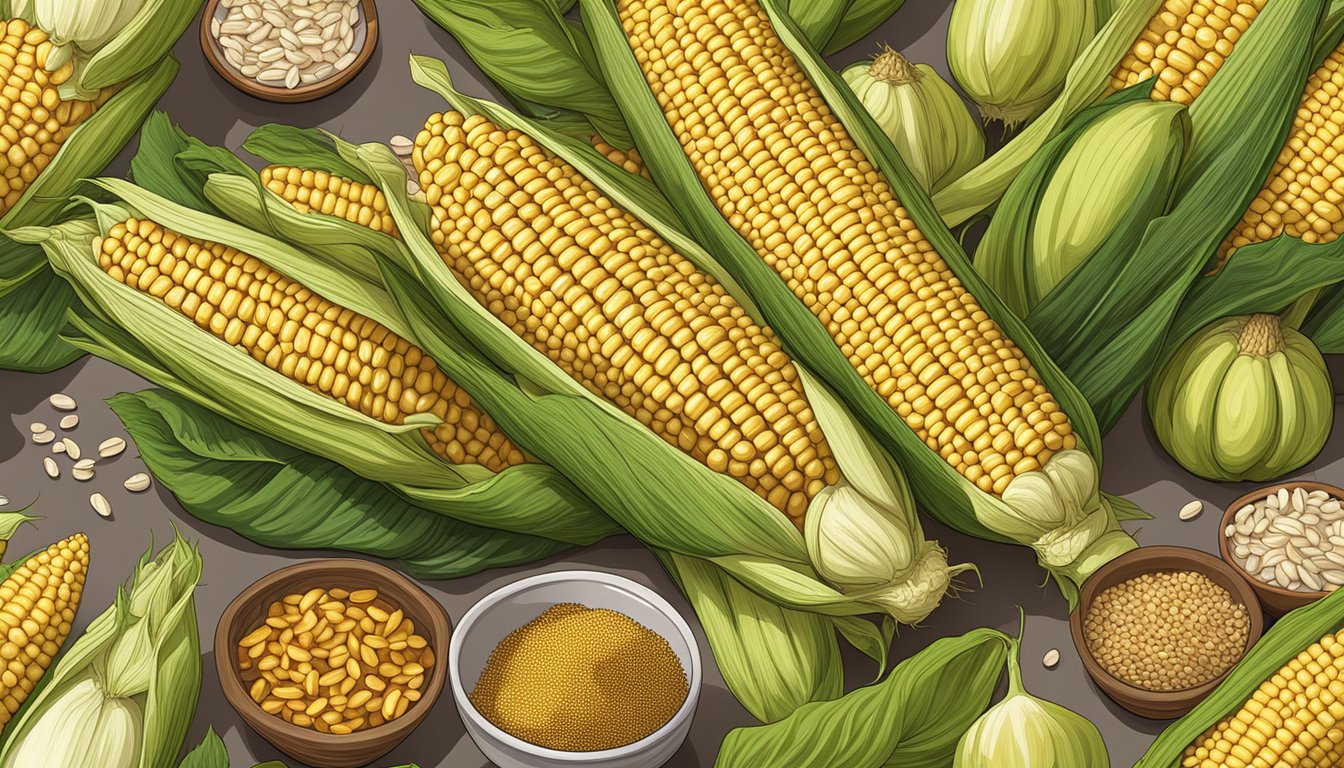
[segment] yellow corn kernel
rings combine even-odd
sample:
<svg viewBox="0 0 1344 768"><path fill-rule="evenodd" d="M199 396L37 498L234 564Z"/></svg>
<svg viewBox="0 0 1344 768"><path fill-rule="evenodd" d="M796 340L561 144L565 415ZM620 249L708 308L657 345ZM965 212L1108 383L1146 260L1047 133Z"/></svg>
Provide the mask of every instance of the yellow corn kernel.
<svg viewBox="0 0 1344 768"><path fill-rule="evenodd" d="M318 171L286 166L272 165L262 169L261 179L266 188L301 211L331 215L391 235L396 235L397 231L383 192L376 187Z"/></svg>
<svg viewBox="0 0 1344 768"><path fill-rule="evenodd" d="M589 137L589 141L595 149L613 163L621 167L628 172L640 175L647 179L651 178L637 149L633 148L622 150L607 143L601 136L595 134Z"/></svg>
<svg viewBox="0 0 1344 768"><path fill-rule="evenodd" d="M490 419L421 350L373 320L336 305L270 268L258 259L221 244L194 240L152 222L133 218L112 227L100 243L99 266L113 278L145 293L160 277L167 277L173 286L157 298L218 337L248 353L259 362L318 393L345 403L368 417L400 425L408 415L430 412L444 420L437 428L420 430L433 450L451 463L476 463L495 471L527 460Z"/></svg>
<svg viewBox="0 0 1344 768"><path fill-rule="evenodd" d="M449 267L482 305L575 379L711 469L731 475L801 525L812 496L839 479L839 471L807 401L797 371L772 332L755 324L722 286L673 249L643 223L612 201L573 168L519 131L500 128L481 116L451 112L432 116L416 139L412 157L432 212L431 237Z"/></svg>
<svg viewBox="0 0 1344 768"><path fill-rule="evenodd" d="M1313 74L1307 83L1288 138L1262 189L1222 244L1218 253L1219 269L1237 248L1267 241L1284 234L1312 243L1327 243L1338 239L1344 232L1344 160L1338 151L1344 147L1344 107L1338 99L1344 84L1344 45L1333 52Z"/></svg>
<svg viewBox="0 0 1344 768"><path fill-rule="evenodd" d="M884 178L862 154L772 28L764 10L754 0L732 3L655 0L619 0L618 8L629 42L667 119L704 186L728 222L744 237L821 321L856 369L933 451L984 491L1001 494L1019 471L1044 464L1055 450L1072 448L1077 442L1067 418L1020 349L1000 330L921 233ZM975 418L962 418L968 406L976 411Z"/></svg>
<svg viewBox="0 0 1344 768"><path fill-rule="evenodd" d="M1108 92L1114 92L1154 77L1152 99L1167 100L1189 105L1199 95L1232 51L1235 45L1265 5L1266 0L1166 0L1112 74Z"/></svg>

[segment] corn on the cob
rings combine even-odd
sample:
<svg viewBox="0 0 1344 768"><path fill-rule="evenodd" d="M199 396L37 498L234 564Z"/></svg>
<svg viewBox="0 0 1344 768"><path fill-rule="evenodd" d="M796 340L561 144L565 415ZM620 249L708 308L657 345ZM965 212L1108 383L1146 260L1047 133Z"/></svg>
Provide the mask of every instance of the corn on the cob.
<svg viewBox="0 0 1344 768"><path fill-rule="evenodd" d="M447 378L421 350L378 323L332 303L265 265L262 261L227 246L186 238L151 221L132 218L111 228L99 245L99 266L113 278L164 303L223 340L247 352L259 362L314 391L343 403L374 419L397 425L409 414L432 413L444 423L421 432L434 451L449 462L479 464L497 472L526 458L456 384Z"/></svg>
<svg viewBox="0 0 1344 768"><path fill-rule="evenodd" d="M637 149L633 147L627 150L621 150L609 144L598 135L590 136L590 142L595 149L609 160L627 171L641 176L647 179L651 178Z"/></svg>
<svg viewBox="0 0 1344 768"><path fill-rule="evenodd" d="M1291 660L1257 689L1235 714L1219 723L1185 751L1180 764L1183 768L1247 768L1251 766L1297 766L1301 768L1333 768L1344 763L1344 680L1340 677L1344 664L1344 632L1328 634Z"/></svg>
<svg viewBox="0 0 1344 768"><path fill-rule="evenodd" d="M856 369L933 451L982 490L1001 494L1017 475L1040 468L1055 452L1077 444L1068 418L1021 351L977 303L915 225L884 178L863 155L774 31L764 10L756 2L699 4L669 0L625 0L617 5L629 42L674 132L721 213L786 282L797 297L819 318Z"/></svg>
<svg viewBox="0 0 1344 768"><path fill-rule="evenodd" d="M1218 253L1218 267L1222 266L1237 248L1269 240L1284 234L1312 243L1331 243L1344 233L1344 157L1340 152L1344 145L1344 106L1339 99L1344 84L1344 46L1333 52L1309 79L1288 138L1264 186L1236 226L1223 242Z"/></svg>
<svg viewBox="0 0 1344 768"><path fill-rule="evenodd" d="M80 533L53 544L31 557L0 584L0 626L5 634L0 647L0 718L0 730L8 723L53 661L70 631L80 601L89 562L89 544L86 536Z"/></svg>
<svg viewBox="0 0 1344 768"><path fill-rule="evenodd" d="M1117 91L1154 77L1152 98L1190 105L1208 84L1265 4L1266 0L1165 0L1159 12L1155 14L1130 51L1112 73L1109 90Z"/></svg>
<svg viewBox="0 0 1344 768"><path fill-rule="evenodd" d="M482 116L450 112L432 116L417 138L413 157L433 216L431 239L461 282L491 312L593 393L603 397L714 471L729 473L800 525L813 495L839 479L838 469L808 403L797 372L771 332L756 325L722 286L612 201L572 167L517 130L504 131Z"/></svg>
<svg viewBox="0 0 1344 768"><path fill-rule="evenodd" d="M0 217L8 212L19 200L27 188L50 163L70 135L84 120L91 116L107 95L106 91L95 101L63 100L57 90L74 72L73 61L68 61L54 71L47 71L47 59L53 47L46 33L21 19L11 19L4 23L0 49L0 72L4 82L0 89L0 115L4 116L0 129L0 163L3 167L3 185L0 189Z"/></svg>
<svg viewBox="0 0 1344 768"><path fill-rule="evenodd" d="M300 211L331 215L391 235L397 234L395 225L389 213L385 196L377 187L319 171L279 165L263 168L260 178L267 189L289 201Z"/></svg>

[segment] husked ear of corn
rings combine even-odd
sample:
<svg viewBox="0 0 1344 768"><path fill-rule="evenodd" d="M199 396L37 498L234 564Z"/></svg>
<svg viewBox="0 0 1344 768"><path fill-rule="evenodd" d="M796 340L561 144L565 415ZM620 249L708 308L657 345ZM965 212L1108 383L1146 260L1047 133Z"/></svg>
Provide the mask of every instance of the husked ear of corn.
<svg viewBox="0 0 1344 768"><path fill-rule="evenodd" d="M329 301L249 255L225 245L185 237L150 220L132 218L112 227L99 243L99 266L112 278L161 301L218 338L248 353L257 361L317 393L341 402L373 419L400 425L409 414L431 413L443 421L437 428L420 430L434 452L452 464L475 463L497 472L526 460L494 424L420 349L376 322Z"/></svg>
<svg viewBox="0 0 1344 768"><path fill-rule="evenodd" d="M1237 41L1247 30L1265 4L1267 0L1164 0L1160 9L1152 18L1130 51L1112 73L1108 92L1114 92L1154 77L1152 99L1168 100L1187 105L1194 101L1233 50Z"/></svg>
<svg viewBox="0 0 1344 768"><path fill-rule="evenodd" d="M1016 476L1040 469L1056 451L1074 449L1077 441L1068 418L1023 353L979 305L928 242L887 183L857 147L773 31L763 10L754 3L700 5L669 0L624 0L619 9L635 55L684 150L723 216L778 274L827 329L855 369L925 443L981 490L1001 495Z"/></svg>
<svg viewBox="0 0 1344 768"><path fill-rule="evenodd" d="M1263 187L1219 248L1217 267L1221 268L1236 249L1285 235L1310 243L1334 242L1344 231L1344 157L1339 153L1344 146L1344 104L1339 100L1344 83L1344 46L1332 52L1310 78L1303 93L1291 131Z"/></svg>
<svg viewBox="0 0 1344 768"><path fill-rule="evenodd" d="M1303 768L1328 768L1344 763L1344 683L1339 675L1344 665L1344 632L1330 633L1309 646L1261 684L1237 712L1220 722L1184 752L1180 764L1183 768L1235 768L1239 767L1293 765Z"/></svg>
<svg viewBox="0 0 1344 768"><path fill-rule="evenodd" d="M755 324L724 288L675 251L652 230L613 203L588 180L518 130L503 130L484 117L454 112L433 115L417 137L413 157L433 218L431 238L458 278L489 311L582 384L711 469L733 476L802 526L804 513L819 490L838 481L839 471L809 405L797 373L771 333Z"/></svg>
<svg viewBox="0 0 1344 768"><path fill-rule="evenodd" d="M0 653L0 729L7 725L55 659L70 631L81 597L89 563L89 543L85 534L79 533L53 544L32 556L9 575L0 585L0 624L5 634Z"/></svg>
<svg viewBox="0 0 1344 768"><path fill-rule="evenodd" d="M0 41L0 76L4 77L0 91L0 113L5 120L0 126L0 154L4 155L3 174L4 180L3 197L0 201L0 216L5 215L19 200L27 188L50 163L75 129L95 111L110 94L106 89L93 101L61 99L59 88L75 73L72 59L49 71L47 67L53 45L45 32L20 18L4 21L3 37Z"/></svg>
<svg viewBox="0 0 1344 768"><path fill-rule="evenodd" d="M311 212L335 216L389 235L397 235L396 228L389 215L385 196L375 186L347 179L319 170L312 170L288 166L271 165L261 169L262 184L272 192L292 203L301 212Z"/></svg>

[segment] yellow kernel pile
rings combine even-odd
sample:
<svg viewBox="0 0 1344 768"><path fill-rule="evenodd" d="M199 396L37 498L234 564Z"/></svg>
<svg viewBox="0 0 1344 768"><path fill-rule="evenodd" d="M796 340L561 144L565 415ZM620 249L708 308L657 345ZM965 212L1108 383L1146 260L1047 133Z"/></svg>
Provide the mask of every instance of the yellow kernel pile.
<svg viewBox="0 0 1344 768"><path fill-rule="evenodd" d="M1177 691L1212 681L1235 664L1243 656L1249 632L1249 618L1245 606L1234 600L1228 591L1202 574L1188 571L1165 571L1144 574L1106 589L1097 597L1084 620L1084 635L1094 659L1113 676L1149 691Z"/></svg>
<svg viewBox="0 0 1344 768"><path fill-rule="evenodd" d="M546 748L568 751L593 751L617 748L645 738L668 722L684 702L690 689L681 663L665 639L619 612L563 602L548 609L536 619L511 633L496 647L469 698L478 711L493 724L516 737Z"/></svg>
<svg viewBox="0 0 1344 768"><path fill-rule="evenodd" d="M435 662L433 651L402 610L381 599L375 589L313 589L303 594L291 594L269 605L265 621L239 641L237 662L250 696L264 711L299 726L334 734L348 734L399 718L421 697L427 674Z"/></svg>
<svg viewBox="0 0 1344 768"><path fill-rule="evenodd" d="M1334 768L1344 764L1344 678L1344 632L1328 634L1306 648L1261 684L1234 714L1221 721L1187 748L1180 764L1184 768L1235 768L1290 765L1300 768Z"/></svg>

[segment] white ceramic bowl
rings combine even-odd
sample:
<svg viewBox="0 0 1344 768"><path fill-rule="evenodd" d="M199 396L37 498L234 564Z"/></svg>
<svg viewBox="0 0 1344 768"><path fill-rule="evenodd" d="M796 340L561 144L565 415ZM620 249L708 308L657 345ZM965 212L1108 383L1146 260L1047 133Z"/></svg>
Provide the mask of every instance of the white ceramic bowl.
<svg viewBox="0 0 1344 768"><path fill-rule="evenodd" d="M453 697L469 736L498 768L654 768L667 762L679 748L690 729L702 682L702 667L698 646L688 624L668 602L650 589L623 577L596 571L562 571L530 577L498 589L476 603L458 623L451 639L448 659ZM555 604L568 602L618 611L666 639L688 676L689 692L681 707L665 725L644 739L619 748L588 752L569 752L540 747L508 734L481 715L468 698L495 647L510 633L529 622Z"/></svg>

